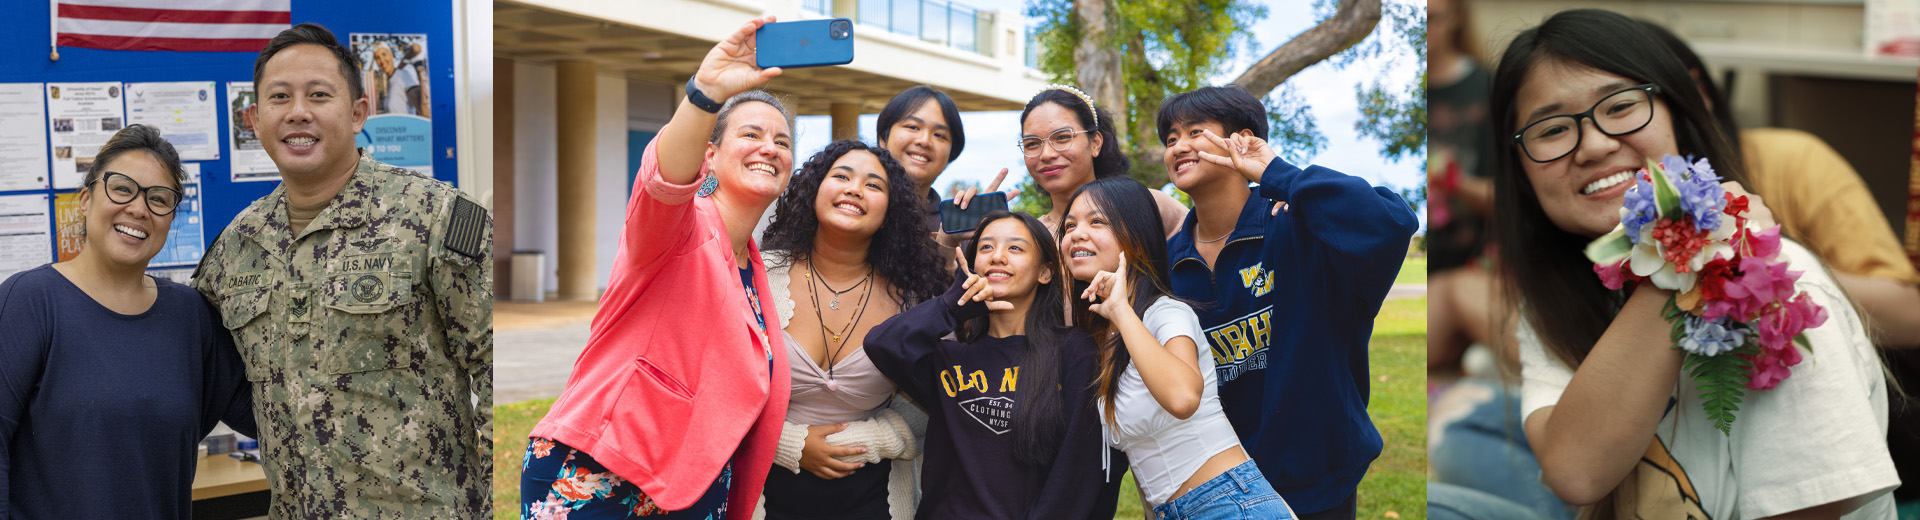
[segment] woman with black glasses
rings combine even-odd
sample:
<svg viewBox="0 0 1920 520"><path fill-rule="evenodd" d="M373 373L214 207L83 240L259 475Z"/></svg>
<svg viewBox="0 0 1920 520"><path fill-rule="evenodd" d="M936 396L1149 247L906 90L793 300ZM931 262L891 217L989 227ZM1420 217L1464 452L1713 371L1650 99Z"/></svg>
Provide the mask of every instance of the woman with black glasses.
<svg viewBox="0 0 1920 520"><path fill-rule="evenodd" d="M1704 159L1726 181L1744 180L1744 165L1725 129L1719 128L1682 62L1650 30L1626 16L1599 10L1564 11L1516 37L1499 61L1492 92L1492 122L1505 150L1495 155L1495 238L1522 316L1517 337L1523 369L1522 414L1527 437L1540 461L1542 482L1570 505L1591 506L1597 518L1760 518L1794 513L1805 517L1892 518L1894 510L1890 491L1899 484L1885 445L1887 395L1881 367L1857 312L1816 255L1791 240L1780 240L1779 258L1802 275L1790 286L1825 309L1825 321L1805 331L1805 359L1772 389L1747 391L1736 422L1725 432L1703 411L1703 385L1687 372L1662 308L1674 293L1645 282L1608 290L1582 249L1621 223L1623 205L1638 170L1669 155ZM1751 196L1753 231L1771 227L1771 215ZM1726 190L1737 197L1745 192L1729 181Z"/></svg>
<svg viewBox="0 0 1920 520"><path fill-rule="evenodd" d="M145 274L149 261L162 250L183 195L184 170L175 150L152 126L131 125L115 134L100 150L80 192L82 249L74 259L17 273L0 284L0 438L0 518L189 519L197 443L222 420L246 435L255 435L249 386L243 365L218 314L194 288Z"/></svg>

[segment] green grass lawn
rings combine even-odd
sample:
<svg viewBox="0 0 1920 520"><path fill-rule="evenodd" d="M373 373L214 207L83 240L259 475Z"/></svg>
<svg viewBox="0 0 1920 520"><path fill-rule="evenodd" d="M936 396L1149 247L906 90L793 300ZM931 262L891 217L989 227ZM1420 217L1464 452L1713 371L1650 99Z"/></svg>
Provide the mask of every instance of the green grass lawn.
<svg viewBox="0 0 1920 520"><path fill-rule="evenodd" d="M1422 284L1427 283L1427 267L1428 259L1424 257L1409 257L1405 261L1395 280L1394 284Z"/></svg>
<svg viewBox="0 0 1920 520"><path fill-rule="evenodd" d="M1426 313L1426 297L1387 301L1376 320L1370 351L1373 382L1369 413L1386 443L1380 458L1374 462L1359 488L1359 519L1425 518L1425 481L1426 463L1425 444L1426 405L1424 401ZM539 399L495 406L494 487L495 519L518 519L520 470L528 433L553 403L553 399ZM1124 479L1115 519L1143 519L1142 504L1130 473ZM1424 283L1425 259L1418 259L1419 281L1410 283ZM1416 260L1408 259L1408 265L1413 266Z"/></svg>

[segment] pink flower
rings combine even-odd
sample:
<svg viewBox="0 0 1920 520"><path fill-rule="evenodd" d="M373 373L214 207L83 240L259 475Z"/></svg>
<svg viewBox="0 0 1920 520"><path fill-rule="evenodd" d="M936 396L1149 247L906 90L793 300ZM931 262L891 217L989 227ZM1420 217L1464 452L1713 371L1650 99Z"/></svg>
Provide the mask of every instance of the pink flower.
<svg viewBox="0 0 1920 520"><path fill-rule="evenodd" d="M536 520L567 520L571 510L565 506L559 497L550 495L547 500L533 504L529 507L529 518Z"/></svg>
<svg viewBox="0 0 1920 520"><path fill-rule="evenodd" d="M1593 265L1594 272L1599 276L1604 286L1611 290L1619 290L1624 286L1624 282L1628 279L1636 277L1627 272L1626 261L1610 265L1598 264Z"/></svg>
<svg viewBox="0 0 1920 520"><path fill-rule="evenodd" d="M1827 313L1824 308L1814 303L1806 293L1802 293L1792 299L1785 301L1779 306L1760 316L1755 325L1758 330L1760 342L1763 348L1770 351L1795 350L1793 339L1807 329L1819 326L1827 320Z"/></svg>
<svg viewBox="0 0 1920 520"><path fill-rule="evenodd" d="M1800 363L1802 359L1799 351L1795 348L1790 347L1785 349L1775 350L1763 348L1761 353L1749 359L1752 363L1751 376L1747 384L1747 388L1753 390L1767 390L1775 388L1779 383L1791 375L1791 367Z"/></svg>
<svg viewBox="0 0 1920 520"><path fill-rule="evenodd" d="M1769 260L1747 256L1740 261L1740 275L1728 278L1721 288L1727 299L1716 301L1728 303L1723 305L1708 304L1707 312L1716 316L1729 315L1741 321L1749 320L1769 304L1787 300L1793 293L1793 285L1800 275L1801 271L1788 271L1786 262Z"/></svg>
<svg viewBox="0 0 1920 520"><path fill-rule="evenodd" d="M1742 229L1738 238L1744 244L1740 249L1745 257L1769 259L1774 257L1780 250L1780 226L1777 225L1757 233L1746 229Z"/></svg>

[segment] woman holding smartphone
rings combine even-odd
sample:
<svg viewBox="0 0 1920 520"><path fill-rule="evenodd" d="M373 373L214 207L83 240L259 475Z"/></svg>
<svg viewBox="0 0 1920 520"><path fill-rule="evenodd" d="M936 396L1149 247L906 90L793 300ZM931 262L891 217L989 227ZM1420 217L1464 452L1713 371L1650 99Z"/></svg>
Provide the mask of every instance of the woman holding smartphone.
<svg viewBox="0 0 1920 520"><path fill-rule="evenodd" d="M98 152L79 193L82 249L74 259L19 272L0 283L0 440L0 518L189 519L197 445L221 420L248 436L257 435L245 367L215 309L193 288L145 273L150 261L165 248L170 226L184 200L185 171L174 148L153 126L131 125L117 132ZM90 490L110 486L110 499L97 498Z"/></svg>
<svg viewBox="0 0 1920 520"><path fill-rule="evenodd" d="M759 215L784 191L792 165L792 115L768 93L755 90L782 71L755 67L755 31L774 18L752 20L714 47L690 80L687 98L645 152L630 200L609 285L591 327L591 334L561 396L531 433L521 481L522 518L625 518L630 515L699 519L751 516L773 459L789 397L788 366L780 331L779 315L771 313L765 270L750 234Z"/></svg>
<svg viewBox="0 0 1920 520"><path fill-rule="evenodd" d="M1039 220L1023 214L996 212L986 216L972 235L972 250L957 252L962 261L953 286L944 293L878 325L866 336L866 350L878 369L928 410L929 420L923 469L924 493L918 519L1110 519L1113 515L1122 463L1102 466L1112 451L1101 443L1096 415L1087 391L1093 383L1092 343L1082 331L1064 326L1067 284L1057 246Z"/></svg>
<svg viewBox="0 0 1920 520"><path fill-rule="evenodd" d="M1295 516L1243 449L1218 400L1212 354L1206 346L1198 318L1187 304L1170 297L1167 245L1161 223L1152 212L1120 210L1152 206L1151 190L1127 176L1096 180L1078 189L1067 203L1061 243L1072 277L1086 284L1076 319L1099 344L1096 400L1110 444L1126 452L1143 496L1159 519L1287 519Z"/></svg>

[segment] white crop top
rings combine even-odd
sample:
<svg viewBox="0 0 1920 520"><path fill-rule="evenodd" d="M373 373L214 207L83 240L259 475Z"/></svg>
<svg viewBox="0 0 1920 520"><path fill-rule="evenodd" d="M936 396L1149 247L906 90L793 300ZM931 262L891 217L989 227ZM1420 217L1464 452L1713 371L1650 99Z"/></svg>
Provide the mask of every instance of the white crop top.
<svg viewBox="0 0 1920 520"><path fill-rule="evenodd" d="M1240 443L1218 400L1213 357L1207 346L1198 318L1187 304L1163 297L1149 307L1141 321L1162 345L1176 337L1185 336L1193 340L1202 381L1201 401L1194 414L1186 420L1177 419L1163 408L1148 390L1136 366L1131 361L1119 381L1115 402L1118 431L1108 428L1107 434L1114 446L1126 453L1145 498L1153 505L1161 505L1210 458ZM1103 427L1105 423L1105 398L1095 397Z"/></svg>

